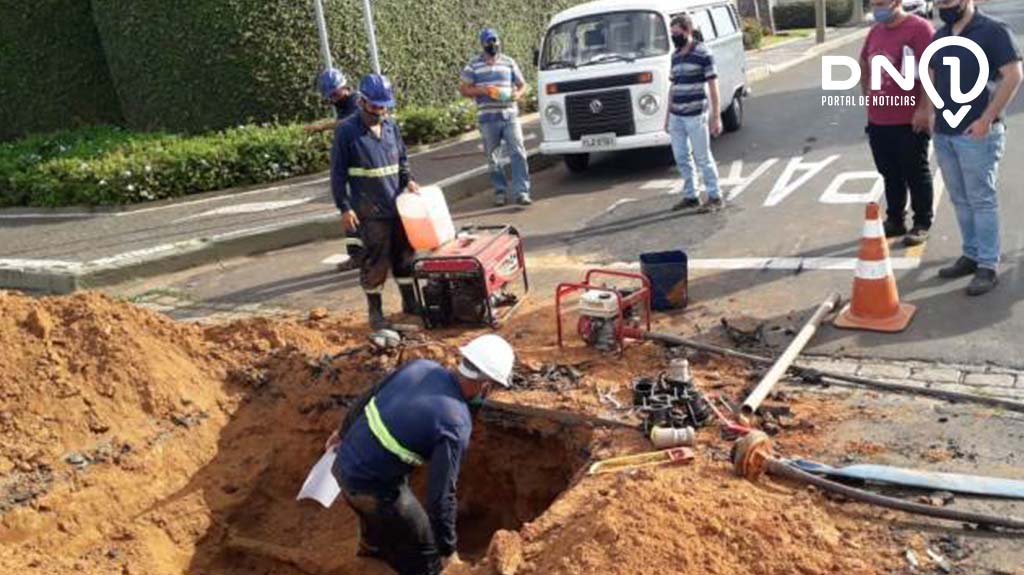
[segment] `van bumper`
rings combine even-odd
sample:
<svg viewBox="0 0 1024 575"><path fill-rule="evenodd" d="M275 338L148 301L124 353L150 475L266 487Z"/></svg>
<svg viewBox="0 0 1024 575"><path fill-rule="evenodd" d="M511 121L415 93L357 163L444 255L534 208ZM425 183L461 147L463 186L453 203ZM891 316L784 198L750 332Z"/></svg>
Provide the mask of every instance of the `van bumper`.
<svg viewBox="0 0 1024 575"><path fill-rule="evenodd" d="M570 141L542 142L540 148L541 153L547 155L558 155L616 151L643 148L668 146L672 144L668 132L660 131L658 132L641 134L617 138L616 145L612 147L596 149L583 147L580 141Z"/></svg>

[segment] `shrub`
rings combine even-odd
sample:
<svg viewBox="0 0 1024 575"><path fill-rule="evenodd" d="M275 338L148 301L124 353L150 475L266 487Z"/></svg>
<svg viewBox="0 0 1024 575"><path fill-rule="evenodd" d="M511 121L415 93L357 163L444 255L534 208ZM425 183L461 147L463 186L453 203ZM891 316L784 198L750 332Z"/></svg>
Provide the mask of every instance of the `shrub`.
<svg viewBox="0 0 1024 575"><path fill-rule="evenodd" d="M812 28L816 26L814 0L787 0L776 5L774 12L776 27L781 30L799 28ZM846 23L852 17L853 7L853 0L826 0L826 24L831 25Z"/></svg>
<svg viewBox="0 0 1024 575"><path fill-rule="evenodd" d="M83 130L31 137L20 141L0 145L0 206L47 206L123 204L183 196L188 194L267 182L326 169L329 165L330 133L309 135L299 126L267 126L243 126L200 136L186 137L160 133L140 134L110 127L95 127Z"/></svg>
<svg viewBox="0 0 1024 575"><path fill-rule="evenodd" d="M760 22L753 18L745 18L743 21L743 37L744 47L747 51L759 48L762 44L764 33L764 28Z"/></svg>
<svg viewBox="0 0 1024 575"><path fill-rule="evenodd" d="M94 15L128 125L135 129L208 130L245 122L306 119L323 111L311 85L319 67L317 34L309 3L290 0L193 0L186 8L170 7L165 0L92 0ZM454 100L461 68L479 48L477 33L482 26L493 26L502 34L505 51L517 60L532 82L532 52L551 14L582 0L493 0L485 4L472 0L439 0L433 1L379 0L373 3L382 66L394 81L400 106L445 105ZM354 0L325 0L325 6L334 60L350 77L357 78L369 69L361 2Z"/></svg>
<svg viewBox="0 0 1024 575"><path fill-rule="evenodd" d="M0 132L0 139L6 139L32 132L45 131L95 123L119 123L122 119L119 102L105 62L99 37L92 20L90 2L78 0L31 0L0 2Z"/></svg>
<svg viewBox="0 0 1024 575"><path fill-rule="evenodd" d="M476 110L474 105L466 99L446 107L428 106L410 106L403 109L397 116L404 140L408 146L415 145L433 143L459 135L476 128Z"/></svg>

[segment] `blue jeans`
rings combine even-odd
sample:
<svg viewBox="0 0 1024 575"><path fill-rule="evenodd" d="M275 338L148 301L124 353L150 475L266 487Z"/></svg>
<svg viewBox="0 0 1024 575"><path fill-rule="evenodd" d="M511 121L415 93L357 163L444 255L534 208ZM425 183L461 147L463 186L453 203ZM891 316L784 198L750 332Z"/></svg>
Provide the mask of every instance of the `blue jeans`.
<svg viewBox="0 0 1024 575"><path fill-rule="evenodd" d="M706 114L695 116L682 116L671 114L668 128L673 152L677 166L684 181L684 198L697 198L695 162L702 173L708 197L712 199L721 197L718 170L710 148L710 133Z"/></svg>
<svg viewBox="0 0 1024 575"><path fill-rule="evenodd" d="M478 124L490 168L490 177L497 196L503 197L510 187L503 168L499 160L498 154L503 141L508 154L511 166L511 189L517 198L528 198L530 191L529 171L522 129L517 116L505 118L490 118Z"/></svg>
<svg viewBox="0 0 1024 575"><path fill-rule="evenodd" d="M948 191L955 210L962 237L962 254L978 263L979 267L995 270L999 265L1001 251L998 194L997 185L999 163L1005 150L1006 128L1002 122L994 124L988 137L977 139L964 135L951 136L939 133L935 135L934 142L936 156Z"/></svg>

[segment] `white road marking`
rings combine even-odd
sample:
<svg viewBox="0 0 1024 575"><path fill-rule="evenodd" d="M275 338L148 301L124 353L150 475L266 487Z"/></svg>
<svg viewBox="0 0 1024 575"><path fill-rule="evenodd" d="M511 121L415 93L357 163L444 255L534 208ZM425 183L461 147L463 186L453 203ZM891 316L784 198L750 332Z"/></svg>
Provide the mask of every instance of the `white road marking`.
<svg viewBox="0 0 1024 575"><path fill-rule="evenodd" d="M623 198L618 200L611 205L605 210L605 214L608 214L612 212L620 206L639 201L634 198Z"/></svg>
<svg viewBox="0 0 1024 575"><path fill-rule="evenodd" d="M771 158L765 161L746 178L742 178L742 169L743 165L742 161L734 162L731 168L727 180L731 182L736 182L736 187L729 191L726 195L726 200L731 201L743 194L750 186L779 161L777 158Z"/></svg>
<svg viewBox="0 0 1024 575"><path fill-rule="evenodd" d="M835 177L818 200L826 204L865 204L878 201L884 192L884 180L878 172L872 171L860 171L856 172L844 172ZM866 193L846 193L841 191L843 186L848 182L858 180L869 180L873 182L871 190Z"/></svg>
<svg viewBox="0 0 1024 575"><path fill-rule="evenodd" d="M780 178L776 182L764 203L764 207L772 207L779 204L795 191L821 172L841 156L834 155L817 162L804 162L803 156L791 159ZM797 172L804 172L800 177L792 181Z"/></svg>
<svg viewBox="0 0 1024 575"><path fill-rule="evenodd" d="M287 200L229 205L175 220L174 223L182 222L207 217L237 215L266 212L278 210L308 203L315 199L312 197L306 197L293 200Z"/></svg>
<svg viewBox="0 0 1024 575"><path fill-rule="evenodd" d="M651 180L639 186L641 190L658 190L671 189L682 185L683 179L663 179Z"/></svg>
<svg viewBox="0 0 1024 575"><path fill-rule="evenodd" d="M321 264L327 266L336 266L340 264L344 263L350 260L352 258L347 254L334 254L322 260Z"/></svg>
<svg viewBox="0 0 1024 575"><path fill-rule="evenodd" d="M688 261L688 270L699 270L728 271L734 270L777 271L843 271L852 272L857 269L858 259L854 257L738 257L736 258L693 258ZM890 258L892 268L898 270L916 270L921 264L921 258ZM639 270L640 263L622 262L610 266L617 269Z"/></svg>

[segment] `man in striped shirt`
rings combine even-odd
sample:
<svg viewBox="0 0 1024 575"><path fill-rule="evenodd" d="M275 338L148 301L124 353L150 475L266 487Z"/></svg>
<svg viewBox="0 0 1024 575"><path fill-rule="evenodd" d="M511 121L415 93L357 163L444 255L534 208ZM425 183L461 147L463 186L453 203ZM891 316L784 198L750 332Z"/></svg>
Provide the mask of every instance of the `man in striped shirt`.
<svg viewBox="0 0 1024 575"><path fill-rule="evenodd" d="M483 52L470 61L460 75L460 93L465 97L475 99L478 109L479 127L490 167L491 180L495 190L495 205L502 206L506 205L509 183L498 157L498 151L504 141L511 165L511 189L519 205L531 205L529 174L523 135L518 116L518 102L526 91L525 80L519 67L513 59L500 51L501 44L496 31L488 27L479 34Z"/></svg>
<svg viewBox="0 0 1024 575"><path fill-rule="evenodd" d="M673 152L679 170L684 180L683 198L672 210L679 210L701 207L701 201L697 193L694 160L702 173L710 207L719 208L723 205L716 163L710 149L710 135L719 136L722 132L719 86L713 56L709 48L695 38L693 21L688 15L680 15L673 19L671 29L672 39L676 49L672 56L670 99L671 104L667 122L667 129L670 134Z"/></svg>

